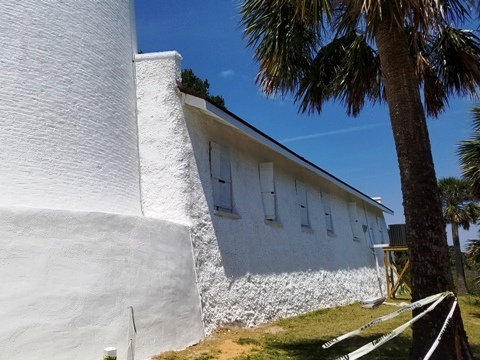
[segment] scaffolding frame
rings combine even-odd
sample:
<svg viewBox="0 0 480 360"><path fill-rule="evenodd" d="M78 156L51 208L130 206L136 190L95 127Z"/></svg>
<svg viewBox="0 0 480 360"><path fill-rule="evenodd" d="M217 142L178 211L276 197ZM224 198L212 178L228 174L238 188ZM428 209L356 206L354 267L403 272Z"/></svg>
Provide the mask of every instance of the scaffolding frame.
<svg viewBox="0 0 480 360"><path fill-rule="evenodd" d="M404 277L409 267L410 263L410 259L407 259L407 261L402 269L398 269L392 262L392 255L397 251L408 251L408 246L388 246L383 248L384 254L384 261L386 277L387 291L387 299L395 299L396 293L400 286L403 284L411 296L412 292L411 289L405 281Z"/></svg>

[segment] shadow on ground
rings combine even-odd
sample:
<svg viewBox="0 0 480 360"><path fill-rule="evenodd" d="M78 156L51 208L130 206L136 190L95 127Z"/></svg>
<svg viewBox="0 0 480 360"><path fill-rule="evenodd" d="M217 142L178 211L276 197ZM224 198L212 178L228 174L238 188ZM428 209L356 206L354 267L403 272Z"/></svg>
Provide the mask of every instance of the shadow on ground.
<svg viewBox="0 0 480 360"><path fill-rule="evenodd" d="M474 318L479 318L480 320L480 313L472 313L472 312L468 314L470 316Z"/></svg>
<svg viewBox="0 0 480 360"><path fill-rule="evenodd" d="M322 339L295 341L286 342L278 341L268 341L266 344L266 349L275 350L286 353L288 357L298 360L319 360L317 359L333 360L345 355L356 350L366 344L384 335L383 333L373 334L373 335L347 339L327 349L323 349L322 345L332 339ZM380 350L375 350L361 359L368 360L396 360L398 359L405 360L408 355L410 344L410 339L400 336L392 340L381 346Z"/></svg>
<svg viewBox="0 0 480 360"><path fill-rule="evenodd" d="M471 345L471 349L475 359L480 359L480 345Z"/></svg>

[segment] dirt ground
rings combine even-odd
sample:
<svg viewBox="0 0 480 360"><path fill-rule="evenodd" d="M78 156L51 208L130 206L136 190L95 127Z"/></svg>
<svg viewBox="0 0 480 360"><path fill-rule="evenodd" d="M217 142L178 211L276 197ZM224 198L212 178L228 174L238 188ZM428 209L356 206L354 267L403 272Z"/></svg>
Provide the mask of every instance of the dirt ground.
<svg viewBox="0 0 480 360"><path fill-rule="evenodd" d="M362 333L347 340L340 346L323 349L322 345L333 338L351 331L379 317L394 312L402 299L388 301L395 303L395 307L386 305L371 309L362 308L359 303L341 307L320 310L290 318L283 319L251 328L227 327L219 328L215 332L199 343L181 351L164 353L154 358L156 360L215 360L248 359L252 360L323 359L336 359L345 355L378 338L411 319L411 314L406 312L388 321L380 323L366 329ZM462 312L464 323L475 358L480 359L480 298L473 296L459 297L459 302ZM376 350L375 358L382 359L405 359L408 355L408 350L411 343L411 328L406 331L384 346Z"/></svg>
<svg viewBox="0 0 480 360"><path fill-rule="evenodd" d="M156 360L171 360L204 359L227 360L243 355L249 354L260 348L256 343L256 338L261 338L263 334L276 334L285 330L279 326L273 326L265 325L260 327L248 328L220 328L198 344L192 346L180 352L168 352L154 358Z"/></svg>
<svg viewBox="0 0 480 360"><path fill-rule="evenodd" d="M255 347L254 345L244 344L246 345L240 345L236 343L229 339L227 339L221 343L218 347L220 353L217 358L219 360L227 360L238 356L244 354L251 352Z"/></svg>

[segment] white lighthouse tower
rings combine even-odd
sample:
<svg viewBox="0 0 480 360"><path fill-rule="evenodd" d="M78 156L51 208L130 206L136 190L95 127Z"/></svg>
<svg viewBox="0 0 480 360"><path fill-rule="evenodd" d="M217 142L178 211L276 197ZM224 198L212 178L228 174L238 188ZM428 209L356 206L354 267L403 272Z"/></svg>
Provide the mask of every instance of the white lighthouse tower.
<svg viewBox="0 0 480 360"><path fill-rule="evenodd" d="M0 0L0 38L2 53L0 60L0 205L135 214L140 212L137 138L135 104L135 90L132 59L135 49L133 15L133 0L100 1L96 0L25 0L20 1Z"/></svg>
<svg viewBox="0 0 480 360"><path fill-rule="evenodd" d="M204 336L189 228L180 224L143 216L141 208L137 107L134 61L136 48L133 0L0 0L0 41L2 52L0 59L0 250L0 358L29 360L100 359L104 348L113 346L123 353L143 359L167 349L179 349L200 340ZM139 335L136 342L130 329L134 319Z"/></svg>

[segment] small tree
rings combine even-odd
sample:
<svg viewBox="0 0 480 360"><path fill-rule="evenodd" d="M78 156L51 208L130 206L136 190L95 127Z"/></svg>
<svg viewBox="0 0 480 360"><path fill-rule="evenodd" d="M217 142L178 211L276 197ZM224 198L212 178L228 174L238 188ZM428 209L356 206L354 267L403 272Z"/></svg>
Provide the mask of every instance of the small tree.
<svg viewBox="0 0 480 360"><path fill-rule="evenodd" d="M199 95L207 99L224 108L225 108L225 101L223 97L218 95L211 95L209 91L210 85L207 79L203 80L194 74L193 70L189 69L182 70L182 87L186 90L190 91L195 94Z"/></svg>
<svg viewBox="0 0 480 360"><path fill-rule="evenodd" d="M454 254L457 284L457 294L462 295L467 294L466 282L464 269L463 258L459 238L459 226L468 231L471 223L475 223L480 216L480 208L473 199L470 190L469 183L465 180L452 177L443 178L438 181L438 186L442 204L444 218L447 223L451 224L452 232L452 236L454 247Z"/></svg>
<svg viewBox="0 0 480 360"><path fill-rule="evenodd" d="M480 266L480 239L476 239L474 240L469 240L468 242L467 251L467 255L468 257L475 265Z"/></svg>
<svg viewBox="0 0 480 360"><path fill-rule="evenodd" d="M474 265L475 268L480 270L480 239L476 239L474 240L470 240L468 241L467 250L467 259L470 263ZM476 284L480 286L480 276L477 276L475 279ZM480 236L480 231L479 234Z"/></svg>

